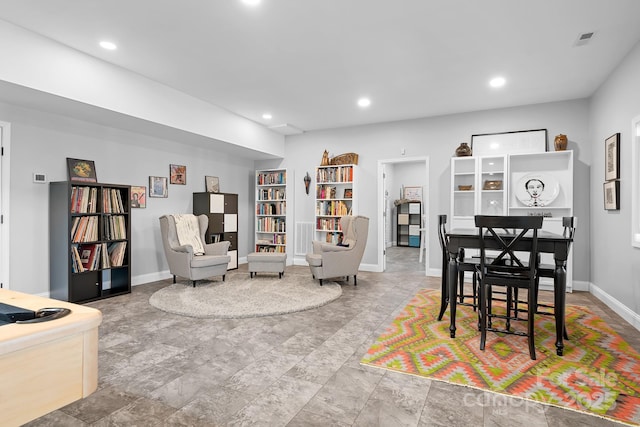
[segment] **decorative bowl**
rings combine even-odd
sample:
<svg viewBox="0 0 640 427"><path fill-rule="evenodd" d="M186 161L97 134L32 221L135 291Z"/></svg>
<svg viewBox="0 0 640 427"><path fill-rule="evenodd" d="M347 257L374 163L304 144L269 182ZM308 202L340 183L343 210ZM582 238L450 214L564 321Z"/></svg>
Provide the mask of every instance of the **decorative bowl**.
<svg viewBox="0 0 640 427"><path fill-rule="evenodd" d="M502 180L488 180L484 182L483 190L501 190L502 188Z"/></svg>
<svg viewBox="0 0 640 427"><path fill-rule="evenodd" d="M458 185L458 189L461 191L468 191L472 190L473 185Z"/></svg>

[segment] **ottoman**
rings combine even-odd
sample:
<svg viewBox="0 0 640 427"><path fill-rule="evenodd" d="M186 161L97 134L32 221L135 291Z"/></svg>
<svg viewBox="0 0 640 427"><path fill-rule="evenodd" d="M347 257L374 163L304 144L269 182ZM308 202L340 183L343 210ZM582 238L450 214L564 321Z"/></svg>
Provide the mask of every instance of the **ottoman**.
<svg viewBox="0 0 640 427"><path fill-rule="evenodd" d="M284 273L286 261L286 253L272 252L254 252L247 255L248 264L248 269L251 278L259 272L265 272L278 273L280 279Z"/></svg>

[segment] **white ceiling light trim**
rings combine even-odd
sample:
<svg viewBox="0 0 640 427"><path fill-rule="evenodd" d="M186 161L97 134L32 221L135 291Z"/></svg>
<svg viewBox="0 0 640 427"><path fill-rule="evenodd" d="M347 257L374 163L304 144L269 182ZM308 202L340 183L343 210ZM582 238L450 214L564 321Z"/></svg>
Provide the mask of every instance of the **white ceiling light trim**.
<svg viewBox="0 0 640 427"><path fill-rule="evenodd" d="M243 0L241 1L247 5L252 6L256 6L260 4L261 2L261 0Z"/></svg>
<svg viewBox="0 0 640 427"><path fill-rule="evenodd" d="M117 49L117 45L111 41L103 40L104 41L100 41L99 44L103 49L110 50L115 50Z"/></svg>
<svg viewBox="0 0 640 427"><path fill-rule="evenodd" d="M489 81L490 86L496 88L504 86L506 83L506 79L503 77L499 76L492 79Z"/></svg>
<svg viewBox="0 0 640 427"><path fill-rule="evenodd" d="M365 97L358 99L357 103L359 107L364 108L366 108L370 106L371 104L371 100L368 98Z"/></svg>

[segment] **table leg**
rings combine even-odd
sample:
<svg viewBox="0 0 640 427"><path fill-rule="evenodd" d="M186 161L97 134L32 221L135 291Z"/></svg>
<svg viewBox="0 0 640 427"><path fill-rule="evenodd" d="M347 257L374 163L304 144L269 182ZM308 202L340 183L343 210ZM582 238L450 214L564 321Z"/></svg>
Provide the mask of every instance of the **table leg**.
<svg viewBox="0 0 640 427"><path fill-rule="evenodd" d="M455 338L455 334L456 328L455 324L456 316L457 283L458 273L457 252L450 252L449 255L448 278L449 286L449 291L448 300L450 308L450 334L451 338Z"/></svg>
<svg viewBox="0 0 640 427"><path fill-rule="evenodd" d="M566 292L566 260L556 259L555 262L556 266L554 274L554 309L556 328L556 351L558 356L562 356L564 348L563 338L565 327L565 314Z"/></svg>

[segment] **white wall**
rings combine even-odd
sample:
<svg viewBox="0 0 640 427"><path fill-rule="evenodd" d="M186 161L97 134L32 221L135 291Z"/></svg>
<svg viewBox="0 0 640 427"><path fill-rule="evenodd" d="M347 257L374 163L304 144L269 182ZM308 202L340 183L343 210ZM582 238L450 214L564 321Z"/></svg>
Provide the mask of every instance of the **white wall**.
<svg viewBox="0 0 640 427"><path fill-rule="evenodd" d="M591 223L590 258L595 261L591 264L592 291L611 305L621 303L618 312L630 321L624 313L630 311L640 316L640 249L631 247L631 186L632 174L631 151L631 120L640 114L640 43L627 56L592 98L589 119L589 140L592 147L593 161L590 175L591 181L590 191ZM618 131L621 135L620 148L621 157L620 172L621 201L619 211L605 211L603 207L604 157L604 140ZM640 323L636 321L636 326L640 327Z"/></svg>
<svg viewBox="0 0 640 427"><path fill-rule="evenodd" d="M371 218L367 248L364 255L363 264L377 265L378 243L377 205L377 160L397 158L401 156L401 149L405 149L405 158L430 156L429 198L430 216L427 223L436 224L435 217L441 213L449 213L450 159L460 142L469 141L472 134L547 128L551 148L555 135L562 133L568 135L569 143L568 148L575 151L574 178L574 214L579 217L579 229L576 239L574 258L574 280L589 281L590 252L588 248L589 238L589 168L591 160L591 147L588 129L588 100L577 100L445 116L377 124L312 132L287 137L285 141L285 159L282 164L295 171L296 176L303 176L306 171L313 173L315 167L320 164L323 150L327 149L332 156L347 152L359 153L359 214ZM314 221L313 196L304 197L298 190L295 201L295 211L296 221ZM429 268L439 270L441 265L439 245L435 227L429 227Z"/></svg>
<svg viewBox="0 0 640 427"><path fill-rule="evenodd" d="M63 181L67 180L66 157L95 160L98 182L148 186L148 176L169 176L169 164L187 165L187 185L169 185L167 198L147 198L147 209L132 209L132 282L137 284L168 277L168 271L161 244L158 218L165 213L192 212L192 193L205 191L204 175L220 177L221 192L239 193L239 256L245 257L253 237L253 160L220 153L204 145L186 144L94 124L66 117L13 106L0 103L0 120L11 123L10 230L10 289L33 294L47 294L49 288L48 203L49 185L32 183L33 172L45 173L49 181Z"/></svg>

